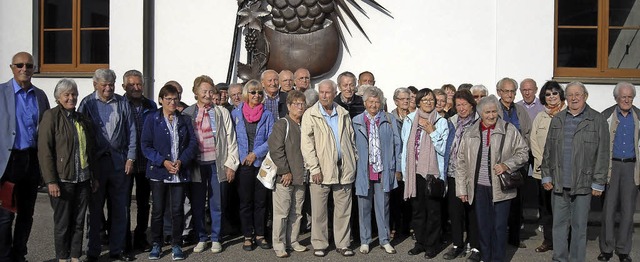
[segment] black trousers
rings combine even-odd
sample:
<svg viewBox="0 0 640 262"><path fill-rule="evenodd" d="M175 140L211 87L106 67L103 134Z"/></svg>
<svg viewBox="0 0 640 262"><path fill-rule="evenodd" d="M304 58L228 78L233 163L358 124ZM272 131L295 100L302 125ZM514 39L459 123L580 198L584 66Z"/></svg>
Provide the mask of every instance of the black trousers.
<svg viewBox="0 0 640 262"><path fill-rule="evenodd" d="M54 214L54 234L56 257L60 259L79 258L82 254L85 219L86 212L88 208L90 193L91 195L91 180L78 183L73 183L59 182L60 193L60 197L50 197L50 201Z"/></svg>
<svg viewBox="0 0 640 262"><path fill-rule="evenodd" d="M416 173L416 197L411 199L412 203L412 210L413 214L412 219L412 226L414 230L416 239L416 247L431 251L439 246L441 237L441 202L444 198L439 198L429 197L426 193L426 179Z"/></svg>
<svg viewBox="0 0 640 262"><path fill-rule="evenodd" d="M169 213L171 217L172 235L172 246L182 246L182 236L184 213L183 207L185 183L164 183L164 181L150 181L151 188L152 192L153 204L151 226L152 239L153 243L161 245L162 241L164 220L165 207L169 206Z"/></svg>
<svg viewBox="0 0 640 262"><path fill-rule="evenodd" d="M539 215L540 213L539 222L543 229L543 236L544 238L543 243L551 246L553 245L552 231L553 233L553 217L551 200L552 198L552 190L546 191L540 182L540 180L536 180L539 185L538 198L539 196Z"/></svg>
<svg viewBox="0 0 640 262"><path fill-rule="evenodd" d="M522 195L523 187L517 188L517 196L510 201L510 206L508 220L508 243L514 246L518 246L520 242L520 231L522 223L523 212L522 205Z"/></svg>
<svg viewBox="0 0 640 262"><path fill-rule="evenodd" d="M130 175L131 182L129 190L129 213L132 200L131 196L132 194L134 182L135 180L136 194L136 203L137 207L136 220L136 226L133 235L133 243L146 243L147 239L146 230L147 232L150 215L150 196L151 192L149 180L144 172L131 174ZM132 215L130 213L127 223L126 242L126 248L128 251L132 249L131 224Z"/></svg>
<svg viewBox="0 0 640 262"><path fill-rule="evenodd" d="M391 212L390 221L390 228L397 233L408 234L411 226L410 224L411 222L412 210L410 201L404 201L404 181L398 181L398 187L392 190L390 194L390 214Z"/></svg>
<svg viewBox="0 0 640 262"><path fill-rule="evenodd" d="M16 150L12 151L3 176L1 182L9 181L14 183L14 196L16 200L17 208L17 215L0 208L0 262L9 261L24 261L24 258L27 253L27 244L33 222L34 207L37 196L37 189L39 185L40 175L36 149L30 149L26 150ZM15 217L15 227L12 227Z"/></svg>
<svg viewBox="0 0 640 262"><path fill-rule="evenodd" d="M451 223L452 242L454 246L461 247L465 245L468 242L471 248L479 248L478 239L478 233L477 220L474 207L467 203L463 203L456 195L456 190L455 179L451 177L447 178L448 185L447 200L449 204L448 207L449 216ZM466 242L463 237L463 236L466 229L467 235Z"/></svg>
<svg viewBox="0 0 640 262"><path fill-rule="evenodd" d="M256 176L259 169L253 166L240 165L237 171L236 178L237 187L240 205L239 206L241 225L241 229L245 238L253 237L255 232L255 236L265 236L266 218L267 189L257 180Z"/></svg>

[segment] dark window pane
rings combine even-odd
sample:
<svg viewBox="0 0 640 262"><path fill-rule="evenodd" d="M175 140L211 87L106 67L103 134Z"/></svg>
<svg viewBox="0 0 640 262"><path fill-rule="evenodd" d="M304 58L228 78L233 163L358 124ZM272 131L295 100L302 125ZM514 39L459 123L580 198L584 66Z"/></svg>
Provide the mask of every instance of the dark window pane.
<svg viewBox="0 0 640 262"><path fill-rule="evenodd" d="M44 33L44 38L43 47L44 58L43 62L46 64L72 64L72 31L48 31Z"/></svg>
<svg viewBox="0 0 640 262"><path fill-rule="evenodd" d="M598 0L557 0L558 4L558 25L572 25L593 26L597 26L598 16Z"/></svg>
<svg viewBox="0 0 640 262"><path fill-rule="evenodd" d="M636 0L611 0L610 3L610 7L609 16L610 26L640 26L640 2ZM635 10L633 8L634 4L636 5ZM634 10L632 13L632 8Z"/></svg>
<svg viewBox="0 0 640 262"><path fill-rule="evenodd" d="M609 46L608 67L614 69L618 68L625 69L640 69L640 42L637 38L638 30L610 30L609 37Z"/></svg>
<svg viewBox="0 0 640 262"><path fill-rule="evenodd" d="M81 32L81 43L80 50L81 48L80 61L81 64L108 64L109 60L109 30L87 30Z"/></svg>
<svg viewBox="0 0 640 262"><path fill-rule="evenodd" d="M109 0L83 0L81 4L81 28L94 27L109 27Z"/></svg>
<svg viewBox="0 0 640 262"><path fill-rule="evenodd" d="M597 29L558 29L557 67L596 67L597 63Z"/></svg>
<svg viewBox="0 0 640 262"><path fill-rule="evenodd" d="M45 0L43 5L44 19L44 28L72 28L72 5L73 5L71 0Z"/></svg>

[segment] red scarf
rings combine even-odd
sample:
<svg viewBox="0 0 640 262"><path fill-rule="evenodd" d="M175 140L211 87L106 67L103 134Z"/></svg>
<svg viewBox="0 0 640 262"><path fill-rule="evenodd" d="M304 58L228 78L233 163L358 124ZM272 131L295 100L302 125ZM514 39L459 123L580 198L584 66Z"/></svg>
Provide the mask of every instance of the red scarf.
<svg viewBox="0 0 640 262"><path fill-rule="evenodd" d="M250 106L248 103L243 103L242 110L243 115L247 122L252 123L258 122L260 119L264 111L264 106L263 104L259 104L252 108Z"/></svg>
<svg viewBox="0 0 640 262"><path fill-rule="evenodd" d="M483 131L487 130L487 134L486 145L489 146L490 140L491 130L495 129L495 124L492 125L487 127L481 120L481 132L485 132Z"/></svg>

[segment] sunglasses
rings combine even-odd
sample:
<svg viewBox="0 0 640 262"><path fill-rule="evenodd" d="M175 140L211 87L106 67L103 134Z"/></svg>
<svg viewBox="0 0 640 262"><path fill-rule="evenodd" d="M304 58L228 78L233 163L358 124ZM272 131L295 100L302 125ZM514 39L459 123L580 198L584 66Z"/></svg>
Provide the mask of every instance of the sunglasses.
<svg viewBox="0 0 640 262"><path fill-rule="evenodd" d="M553 95L555 96L559 94L559 93L558 91L554 91L550 93L545 93L545 96L548 97L552 95Z"/></svg>
<svg viewBox="0 0 640 262"><path fill-rule="evenodd" d="M248 93L252 95L257 95L255 94L262 96L264 92L262 91L257 91L253 90L255 91L249 91Z"/></svg>
<svg viewBox="0 0 640 262"><path fill-rule="evenodd" d="M20 69L22 69L25 65L27 69L32 69L34 68L34 64L24 63L19 63L15 64L12 64L16 67Z"/></svg>

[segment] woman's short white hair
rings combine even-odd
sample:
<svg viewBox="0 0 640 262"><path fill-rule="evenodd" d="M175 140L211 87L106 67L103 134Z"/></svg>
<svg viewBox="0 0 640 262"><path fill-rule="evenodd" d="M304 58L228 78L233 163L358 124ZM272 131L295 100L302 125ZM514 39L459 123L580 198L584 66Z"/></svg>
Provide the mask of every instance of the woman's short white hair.
<svg viewBox="0 0 640 262"><path fill-rule="evenodd" d="M481 114L483 113L485 108L489 105L495 105L496 107L496 109L500 109L500 103L498 99L497 99L495 95L490 95L488 96L483 98L479 100L479 101L476 108L477 108L477 112Z"/></svg>
<svg viewBox="0 0 640 262"><path fill-rule="evenodd" d="M59 80L54 89L54 99L57 101L62 93L70 91L75 91L76 95L78 92L77 85L75 81L72 79L64 78Z"/></svg>

